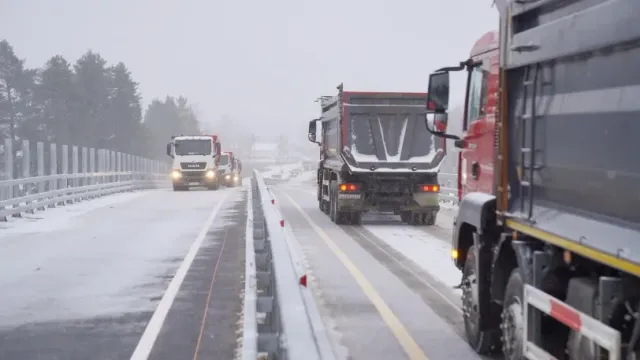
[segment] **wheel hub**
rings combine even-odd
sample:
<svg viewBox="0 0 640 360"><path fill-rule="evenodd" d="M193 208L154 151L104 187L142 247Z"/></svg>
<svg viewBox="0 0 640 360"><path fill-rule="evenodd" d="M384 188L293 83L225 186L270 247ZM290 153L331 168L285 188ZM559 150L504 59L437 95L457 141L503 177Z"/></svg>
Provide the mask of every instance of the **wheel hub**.
<svg viewBox="0 0 640 360"><path fill-rule="evenodd" d="M502 321L500 327L502 331L502 339L503 353L506 360L519 360L523 358L523 338L522 340L523 329L522 306L517 298L516 301L504 309L502 313Z"/></svg>

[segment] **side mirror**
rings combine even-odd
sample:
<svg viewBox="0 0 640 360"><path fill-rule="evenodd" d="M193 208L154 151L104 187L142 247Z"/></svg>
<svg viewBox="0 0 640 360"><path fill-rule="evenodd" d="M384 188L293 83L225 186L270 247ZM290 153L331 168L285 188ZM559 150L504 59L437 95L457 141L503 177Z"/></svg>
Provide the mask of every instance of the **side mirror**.
<svg viewBox="0 0 640 360"><path fill-rule="evenodd" d="M167 155L173 158L174 156L172 154L172 144L170 143L169 142L166 146L166 151Z"/></svg>
<svg viewBox="0 0 640 360"><path fill-rule="evenodd" d="M435 113L440 114L446 112L448 108L449 98L449 72L443 71L441 72L432 73L429 77L429 81L427 99L427 109L428 113Z"/></svg>
<svg viewBox="0 0 640 360"><path fill-rule="evenodd" d="M308 131L308 139L309 141L314 143L318 143L316 139L317 125L317 123L318 119L314 119L309 122Z"/></svg>
<svg viewBox="0 0 640 360"><path fill-rule="evenodd" d="M448 113L439 113L437 114L428 114L426 120L426 125L429 132L441 134L446 132L448 119Z"/></svg>
<svg viewBox="0 0 640 360"><path fill-rule="evenodd" d="M214 162L217 167L220 163L220 153L218 153L214 156L215 158Z"/></svg>
<svg viewBox="0 0 640 360"><path fill-rule="evenodd" d="M219 156L221 153L221 143L217 142L215 144L216 156L220 157Z"/></svg>
<svg viewBox="0 0 640 360"><path fill-rule="evenodd" d="M461 139L455 135L447 134L446 132L448 120L448 115L445 111L445 113L431 114L427 114L425 121L425 125L428 131L435 136L455 140Z"/></svg>

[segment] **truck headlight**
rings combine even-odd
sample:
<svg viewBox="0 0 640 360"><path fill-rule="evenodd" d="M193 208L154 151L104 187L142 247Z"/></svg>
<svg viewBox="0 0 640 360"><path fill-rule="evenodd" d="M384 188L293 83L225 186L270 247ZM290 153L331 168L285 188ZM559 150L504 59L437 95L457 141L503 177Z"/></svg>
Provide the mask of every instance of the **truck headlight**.
<svg viewBox="0 0 640 360"><path fill-rule="evenodd" d="M182 176L181 172L178 170L173 170L171 176L174 180L180 179Z"/></svg>
<svg viewBox="0 0 640 360"><path fill-rule="evenodd" d="M230 179L230 175L227 174L225 177L226 180L229 180Z"/></svg>
<svg viewBox="0 0 640 360"><path fill-rule="evenodd" d="M210 179L216 178L215 177L215 172L212 170L208 170L206 173L206 177Z"/></svg>

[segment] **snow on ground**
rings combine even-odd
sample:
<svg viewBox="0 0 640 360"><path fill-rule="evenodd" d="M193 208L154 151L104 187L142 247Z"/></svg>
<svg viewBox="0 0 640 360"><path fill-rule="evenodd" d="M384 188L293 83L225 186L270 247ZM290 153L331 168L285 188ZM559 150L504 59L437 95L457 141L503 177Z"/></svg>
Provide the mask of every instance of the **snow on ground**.
<svg viewBox="0 0 640 360"><path fill-rule="evenodd" d="M451 252L451 248L450 244L417 228L406 226L408 225L363 225L367 230L411 260L421 267L432 276L451 288L455 292L460 292L452 287L459 285L461 278L461 274L460 270L456 268L450 256Z"/></svg>
<svg viewBox="0 0 640 360"><path fill-rule="evenodd" d="M316 178L317 174L316 171L305 171L300 174L300 175L296 177L290 178L289 183L294 184L310 184L315 186L316 182ZM315 195L315 190L314 193Z"/></svg>
<svg viewBox="0 0 640 360"><path fill-rule="evenodd" d="M453 287L459 285L461 278L461 271L456 268L451 259L451 247L448 239L441 239L418 228L402 224L403 225L382 224L384 225L362 225L368 230L389 245L414 262L435 278L450 288L453 293L459 294L459 290L453 289ZM305 171L301 175L289 179L288 184L309 184L309 196L315 196L316 192L314 187L316 171ZM391 221L397 221L399 217L380 214L366 215L378 218L384 222ZM444 202L440 204L446 214L456 210L457 205ZM272 167L271 172L279 171L278 167ZM263 173L265 177L269 177L269 173ZM285 172L288 177L288 168Z"/></svg>
<svg viewBox="0 0 640 360"><path fill-rule="evenodd" d="M54 231L72 228L76 224L75 220L79 217L99 208L112 206L121 203L131 201L145 195L150 194L150 190L137 191L113 194L105 197L94 199L49 209L42 211L37 211L33 214L23 213L21 218L10 218L8 222L0 223L0 238L7 235L34 233Z"/></svg>
<svg viewBox="0 0 640 360"><path fill-rule="evenodd" d="M281 176L280 179L284 180L289 179L289 171L296 169L302 170L303 166L301 162L297 162L295 163L285 164L279 165L275 165L269 166L267 171L262 172L263 178L271 178L276 174Z"/></svg>
<svg viewBox="0 0 640 360"><path fill-rule="evenodd" d="M166 288L165 277L173 274L216 204L231 193L238 197L242 193L230 189L212 192L202 191L179 192L156 190L120 194L37 213L42 220L19 219L6 225L25 225L0 230L0 286L6 294L0 297L0 327L39 321L56 321L119 315L130 312L153 311L157 305L152 299L161 296ZM225 226L222 221L215 226Z"/></svg>

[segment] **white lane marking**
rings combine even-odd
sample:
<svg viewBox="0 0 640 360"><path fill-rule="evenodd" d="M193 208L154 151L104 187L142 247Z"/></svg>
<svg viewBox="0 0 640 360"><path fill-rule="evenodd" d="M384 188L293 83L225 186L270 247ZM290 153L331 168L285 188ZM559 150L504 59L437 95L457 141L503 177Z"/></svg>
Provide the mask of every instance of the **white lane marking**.
<svg viewBox="0 0 640 360"><path fill-rule="evenodd" d="M130 359L131 360L147 360L158 336L168 313L178 292L194 259L218 213L225 201L232 192L229 192L221 198L219 202L211 212L180 266L176 272L159 303L144 331Z"/></svg>

